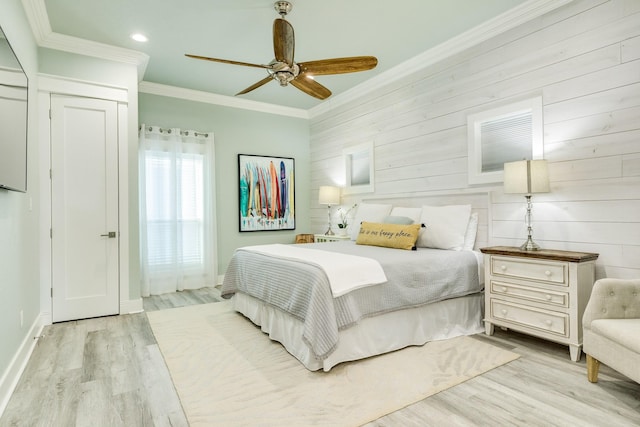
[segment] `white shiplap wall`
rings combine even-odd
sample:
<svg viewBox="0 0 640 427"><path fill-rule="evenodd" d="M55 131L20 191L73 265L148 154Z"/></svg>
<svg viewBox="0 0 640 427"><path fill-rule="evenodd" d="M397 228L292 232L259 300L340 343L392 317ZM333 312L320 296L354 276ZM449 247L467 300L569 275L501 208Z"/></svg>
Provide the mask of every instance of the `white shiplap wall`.
<svg viewBox="0 0 640 427"><path fill-rule="evenodd" d="M520 245L526 236L523 220L525 209L524 197L503 194L501 186L469 186L467 182L467 143L466 118L468 114L535 95L543 96L544 110L545 157L550 163L551 193L534 195L534 240L546 248L598 252L597 277L640 278L640 0L577 0L565 6L453 56L438 62L400 82L394 82L357 100L311 118L311 156L312 200L317 200L317 186L344 182L342 148L373 140L375 148L375 197L445 192L491 190L489 245ZM326 226L326 207L312 208L314 232L321 232ZM347 205L361 198L356 195L343 201Z"/></svg>

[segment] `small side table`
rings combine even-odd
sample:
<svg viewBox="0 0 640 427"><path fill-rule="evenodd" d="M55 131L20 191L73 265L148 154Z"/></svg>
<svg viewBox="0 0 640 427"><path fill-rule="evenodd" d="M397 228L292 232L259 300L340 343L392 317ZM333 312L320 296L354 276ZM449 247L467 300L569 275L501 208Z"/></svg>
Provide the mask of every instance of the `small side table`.
<svg viewBox="0 0 640 427"><path fill-rule="evenodd" d="M312 234L297 234L296 237L295 242L296 244L305 243L313 243L315 242L314 235Z"/></svg>
<svg viewBox="0 0 640 427"><path fill-rule="evenodd" d="M498 246L479 249L484 253L485 279L485 330L487 335L493 335L494 325L511 329L569 346L571 360L580 361L582 345L582 317L595 280L595 264L598 254L592 253L552 250L525 251L515 247Z"/></svg>
<svg viewBox="0 0 640 427"><path fill-rule="evenodd" d="M314 236L316 244L317 243L332 242L349 240L350 239L350 235L331 235L319 234L315 234Z"/></svg>

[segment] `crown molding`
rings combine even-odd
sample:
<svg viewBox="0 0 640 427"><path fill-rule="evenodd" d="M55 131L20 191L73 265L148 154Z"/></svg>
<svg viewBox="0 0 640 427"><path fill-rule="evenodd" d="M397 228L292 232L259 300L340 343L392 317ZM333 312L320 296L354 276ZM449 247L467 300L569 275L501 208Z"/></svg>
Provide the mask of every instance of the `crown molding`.
<svg viewBox="0 0 640 427"><path fill-rule="evenodd" d="M137 88L139 92L156 95L176 98L205 103L266 113L292 117L306 119L310 118L307 110L254 101L223 95L215 94L208 92L182 88L150 82L142 81Z"/></svg>
<svg viewBox="0 0 640 427"><path fill-rule="evenodd" d="M309 109L309 117L314 118L363 96L381 87L403 79L416 72L480 43L572 2L574 0L530 0L501 14L494 18L436 46L328 100L316 106Z"/></svg>
<svg viewBox="0 0 640 427"><path fill-rule="evenodd" d="M47 36L52 33L52 31L44 3L44 0L22 0L23 7L37 44L40 45Z"/></svg>
<svg viewBox="0 0 640 427"><path fill-rule="evenodd" d="M50 33L42 43L41 47L74 53L132 65L137 66L139 81L143 78L149 59L147 54L133 50L116 47L109 45L86 40L57 33Z"/></svg>
<svg viewBox="0 0 640 427"><path fill-rule="evenodd" d="M400 80L433 64L567 4L574 0L530 0L502 14L420 54L340 94L336 95L316 106L306 110L247 100L205 92L141 81L139 87L141 92L191 100L200 102L300 118L314 118L368 94L381 87ZM21 0L37 44L43 47L125 63L137 65L139 81L143 78L149 59L148 55L137 51L90 41L53 32L50 25L44 0Z"/></svg>
<svg viewBox="0 0 640 427"><path fill-rule="evenodd" d="M138 79L142 80L150 58L147 54L137 51L113 46L53 32L51 28L44 0L22 0L23 7L35 38L38 46L82 55L95 57L107 60L134 65L138 68Z"/></svg>

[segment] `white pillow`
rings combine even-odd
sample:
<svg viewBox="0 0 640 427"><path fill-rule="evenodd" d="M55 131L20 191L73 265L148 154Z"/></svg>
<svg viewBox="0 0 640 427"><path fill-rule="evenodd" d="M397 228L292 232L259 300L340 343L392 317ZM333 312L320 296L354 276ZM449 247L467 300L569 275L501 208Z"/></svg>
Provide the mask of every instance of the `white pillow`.
<svg viewBox="0 0 640 427"><path fill-rule="evenodd" d="M417 242L417 247L424 247L455 250L460 251L464 244L465 236L471 213L471 205L451 205L447 206L423 206L420 222L427 226L421 232Z"/></svg>
<svg viewBox="0 0 640 427"><path fill-rule="evenodd" d="M354 219L351 227L350 234L351 240L356 240L359 234L361 222L365 221L369 222L382 223L385 217L389 216L392 208L392 204L372 204L362 203L358 205Z"/></svg>
<svg viewBox="0 0 640 427"><path fill-rule="evenodd" d="M420 219L422 210L421 208L399 207L393 207L393 208L389 216L402 216L410 218L413 220L413 223L420 223Z"/></svg>
<svg viewBox="0 0 640 427"><path fill-rule="evenodd" d="M471 214L467 227L465 235L464 242L462 250L467 251L471 251L474 247L477 234L478 222L478 212Z"/></svg>
<svg viewBox="0 0 640 427"><path fill-rule="evenodd" d="M404 225L410 225L416 223L413 219L405 216L393 216L391 215L384 218L383 223L389 224Z"/></svg>

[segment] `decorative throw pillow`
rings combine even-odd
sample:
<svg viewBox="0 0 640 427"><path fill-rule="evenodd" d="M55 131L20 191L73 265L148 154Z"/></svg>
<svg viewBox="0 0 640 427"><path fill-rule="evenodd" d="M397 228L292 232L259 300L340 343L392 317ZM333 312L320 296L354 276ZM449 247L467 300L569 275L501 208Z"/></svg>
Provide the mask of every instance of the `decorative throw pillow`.
<svg viewBox="0 0 640 427"><path fill-rule="evenodd" d="M426 229L421 232L417 242L417 247L423 247L454 250L458 251L462 249L471 212L471 205L450 205L448 206L423 206L422 209L421 223L425 224Z"/></svg>
<svg viewBox="0 0 640 427"><path fill-rule="evenodd" d="M392 208L392 204L378 204L362 203L358 205L350 231L351 240L356 240L358 236L361 222L365 221L370 222L376 222L381 223L390 213Z"/></svg>
<svg viewBox="0 0 640 427"><path fill-rule="evenodd" d="M409 250L415 250L415 245L421 226L420 224L409 224L411 225L362 222L355 244L388 247Z"/></svg>

